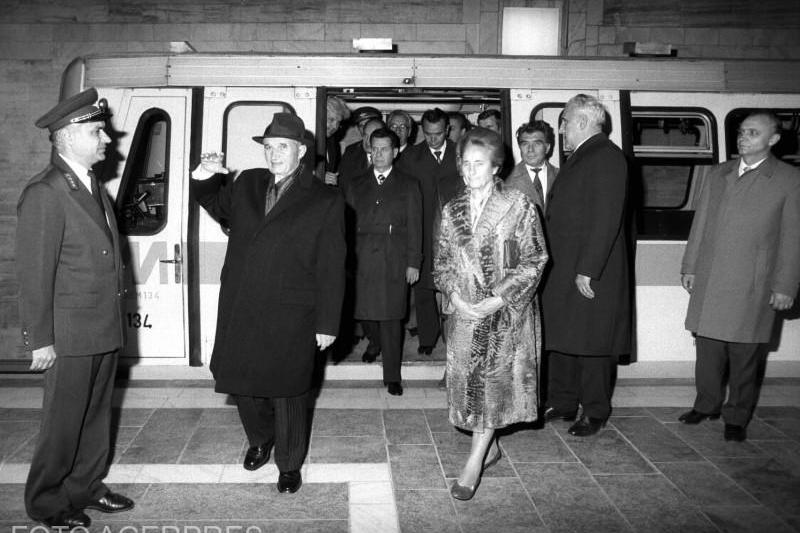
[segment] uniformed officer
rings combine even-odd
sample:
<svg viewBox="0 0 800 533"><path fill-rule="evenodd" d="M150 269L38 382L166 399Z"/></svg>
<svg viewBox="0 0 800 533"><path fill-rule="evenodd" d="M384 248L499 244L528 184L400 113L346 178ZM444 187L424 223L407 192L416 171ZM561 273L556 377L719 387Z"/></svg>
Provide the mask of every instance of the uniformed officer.
<svg viewBox="0 0 800 533"><path fill-rule="evenodd" d="M105 149L110 140L104 130L107 111L104 100L97 106L97 91L91 88L61 102L35 122L37 127L49 129L53 150L51 164L28 183L19 199L16 258L23 343L32 353L31 370L44 371L44 396L40 431L25 489L25 503L28 516L50 527L74 528L90 526L86 508L112 514L133 508L134 502L109 490L103 482L109 455L112 392L119 349L123 346L122 299L122 271L120 243L111 203L90 168L106 158Z"/></svg>

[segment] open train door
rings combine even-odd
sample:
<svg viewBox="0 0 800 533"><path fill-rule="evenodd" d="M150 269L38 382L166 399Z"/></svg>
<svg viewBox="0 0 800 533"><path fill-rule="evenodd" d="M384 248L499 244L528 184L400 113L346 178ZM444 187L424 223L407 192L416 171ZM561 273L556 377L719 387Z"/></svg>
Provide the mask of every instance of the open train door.
<svg viewBox="0 0 800 533"><path fill-rule="evenodd" d="M100 96L107 99L112 113L109 130L113 142L102 174L108 190L115 199L119 229L122 236L126 241L127 290L124 320L128 335L123 357L160 364L188 364L189 360L186 250L187 235L189 160L189 145L192 105L192 89L99 89Z"/></svg>

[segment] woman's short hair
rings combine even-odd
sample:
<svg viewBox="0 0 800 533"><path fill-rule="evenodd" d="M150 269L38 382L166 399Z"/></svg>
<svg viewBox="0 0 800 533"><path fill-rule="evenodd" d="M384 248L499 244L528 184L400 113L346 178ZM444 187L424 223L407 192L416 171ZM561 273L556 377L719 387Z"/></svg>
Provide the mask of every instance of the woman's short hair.
<svg viewBox="0 0 800 533"><path fill-rule="evenodd" d="M489 151L490 159L493 166L502 167L505 155L505 150L503 142L499 134L491 130L481 127L475 127L464 134L458 144L458 153L462 155L468 146L477 146L485 148Z"/></svg>
<svg viewBox="0 0 800 533"><path fill-rule="evenodd" d="M344 101L338 97L334 96L328 96L326 104L326 108L328 116L335 116L340 122L350 118L350 111Z"/></svg>

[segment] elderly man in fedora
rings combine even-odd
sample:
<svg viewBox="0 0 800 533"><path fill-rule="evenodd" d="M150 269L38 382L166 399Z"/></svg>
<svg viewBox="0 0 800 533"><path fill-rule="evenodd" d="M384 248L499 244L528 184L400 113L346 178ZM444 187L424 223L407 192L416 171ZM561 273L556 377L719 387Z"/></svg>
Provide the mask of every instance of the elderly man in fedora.
<svg viewBox="0 0 800 533"><path fill-rule="evenodd" d="M339 191L314 178L312 169L303 164L305 127L301 118L289 113L276 113L263 135L252 139L263 146L267 169L245 169L232 181L219 153L204 153L193 174L192 191L196 199L214 218L226 220L231 230L222 273L215 342L210 367L216 381L215 391L234 395L249 445L243 467L253 471L266 463L273 445L275 462L280 472L277 487L280 492L295 493L303 483L300 471L307 449L307 393L310 388L316 350L330 347L338 331L345 277L344 201Z"/></svg>
<svg viewBox="0 0 800 533"><path fill-rule="evenodd" d="M44 371L44 393L40 431L25 487L25 506L30 517L52 528L88 528L92 520L83 510L90 509L106 513L126 511L135 505L130 499L110 491L104 483L110 447L111 402L119 349L123 346L122 301L123 292L120 242L111 203L91 169L106 157L106 146L111 140L105 133L106 108L93 87L60 102L35 122L37 127L49 129L53 150L50 166L28 182L19 200L18 209L16 260L23 345L32 352L31 370Z"/></svg>

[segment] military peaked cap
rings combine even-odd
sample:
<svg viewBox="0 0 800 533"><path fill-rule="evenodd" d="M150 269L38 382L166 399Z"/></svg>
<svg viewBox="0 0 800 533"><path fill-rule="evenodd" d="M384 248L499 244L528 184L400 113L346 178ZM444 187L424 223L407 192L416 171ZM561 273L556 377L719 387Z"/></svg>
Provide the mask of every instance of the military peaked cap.
<svg viewBox="0 0 800 533"><path fill-rule="evenodd" d="M108 114L106 101L102 100L96 105L98 95L95 88L90 88L60 102L36 121L35 125L40 128L47 128L51 133L70 124L101 121L105 120Z"/></svg>

